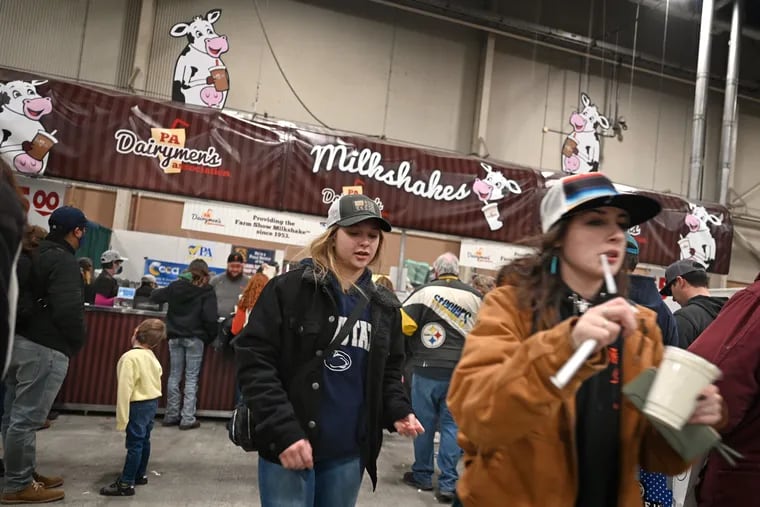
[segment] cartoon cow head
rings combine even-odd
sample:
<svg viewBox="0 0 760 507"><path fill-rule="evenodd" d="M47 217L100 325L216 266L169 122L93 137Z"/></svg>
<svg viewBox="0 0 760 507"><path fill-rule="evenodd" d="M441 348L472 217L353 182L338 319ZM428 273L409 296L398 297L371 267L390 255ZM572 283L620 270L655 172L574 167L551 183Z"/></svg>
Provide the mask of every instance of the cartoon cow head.
<svg viewBox="0 0 760 507"><path fill-rule="evenodd" d="M709 214L703 206L699 206L689 203L690 213L686 215L684 221L690 232L704 231L709 230L708 223L709 222L716 226L721 226L723 217L722 214L717 217L715 215Z"/></svg>
<svg viewBox="0 0 760 507"><path fill-rule="evenodd" d="M583 109L572 113L569 121L575 132L595 132L598 127L609 130L610 126L608 119L599 113L596 105L592 104L588 95L582 92L581 98Z"/></svg>
<svg viewBox="0 0 760 507"><path fill-rule="evenodd" d="M507 192L515 194L519 194L523 192L520 186L516 181L506 178L500 171L496 171L488 164L481 162L481 167L488 173L484 179L476 178L472 185L473 191L479 200L483 202L493 201L503 199Z"/></svg>
<svg viewBox="0 0 760 507"><path fill-rule="evenodd" d="M190 47L207 54L213 58L217 58L222 54L229 50L229 46L226 35L220 35L215 32L213 25L221 15L221 10L215 9L208 12L204 18L197 16L189 23L181 22L176 24L171 28L170 33L173 37L179 37L186 36Z"/></svg>
<svg viewBox="0 0 760 507"><path fill-rule="evenodd" d="M35 87L47 83L45 80L34 80L30 82L20 81L12 81L0 86L0 112L5 109L34 121L38 121L44 116L48 114L52 111L52 106L51 99L47 97L41 97Z"/></svg>

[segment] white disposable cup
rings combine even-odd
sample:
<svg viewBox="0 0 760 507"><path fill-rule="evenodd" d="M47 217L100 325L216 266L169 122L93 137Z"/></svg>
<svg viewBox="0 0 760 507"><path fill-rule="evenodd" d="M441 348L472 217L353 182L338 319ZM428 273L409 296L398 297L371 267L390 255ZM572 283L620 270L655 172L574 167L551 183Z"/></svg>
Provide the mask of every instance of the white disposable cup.
<svg viewBox="0 0 760 507"><path fill-rule="evenodd" d="M686 423L694 411L697 403L697 399L701 391L720 377L721 373L719 368L698 355L676 347L667 346L661 363L647 397L643 412L649 416L676 430L680 430Z"/></svg>

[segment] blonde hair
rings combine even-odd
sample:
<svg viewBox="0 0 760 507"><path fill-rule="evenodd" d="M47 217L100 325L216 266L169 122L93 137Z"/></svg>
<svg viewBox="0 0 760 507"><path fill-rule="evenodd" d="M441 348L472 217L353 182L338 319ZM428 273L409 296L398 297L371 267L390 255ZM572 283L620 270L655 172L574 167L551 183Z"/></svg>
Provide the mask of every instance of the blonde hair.
<svg viewBox="0 0 760 507"><path fill-rule="evenodd" d="M156 319L146 319L138 326L136 334L136 340L141 344L146 345L152 348L159 344L161 341L166 339L167 335L166 327L163 321Z"/></svg>
<svg viewBox="0 0 760 507"><path fill-rule="evenodd" d="M321 278L327 275L328 272L332 272L342 286L347 286L347 280L342 277L336 266L335 243L335 237L341 226L333 225L312 241L308 248L309 253L313 261L315 274L315 278ZM381 256L384 243L384 234L382 230L378 229L380 235L377 249L375 255L368 264L373 266Z"/></svg>

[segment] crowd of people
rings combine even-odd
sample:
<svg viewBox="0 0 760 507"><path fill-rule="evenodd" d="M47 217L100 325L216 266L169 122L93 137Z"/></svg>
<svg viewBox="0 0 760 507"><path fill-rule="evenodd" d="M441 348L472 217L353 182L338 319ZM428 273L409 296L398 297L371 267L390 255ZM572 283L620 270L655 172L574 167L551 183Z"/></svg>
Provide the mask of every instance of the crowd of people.
<svg viewBox="0 0 760 507"><path fill-rule="evenodd" d="M372 276L391 226L372 199L362 195L343 195L329 207L325 231L306 248L308 255L297 267L278 275L276 266L263 265L251 278L243 274L243 255L231 253L224 273L212 278L204 260L194 260L176 281L161 289L147 274L136 293L135 308L166 308L165 319L147 319L134 330L130 343L114 368L118 380L116 429L124 432L127 452L121 475L99 491L104 496L133 496L137 485L146 484L151 434L161 393L162 368L153 351L165 339L171 356L162 426L197 429L196 396L205 347L219 339L234 348L238 388L237 403L249 410L258 453L258 482L261 506L354 507L365 473L375 489L384 431L397 432L413 440L413 465L396 479L416 489L433 492L438 502L469 506L674 506L671 478L693 466L691 500L698 507L751 505L758 480L757 417L760 405L757 381L760 280L729 300L710 296L705 266L686 259L668 266L661 294L651 278L639 272L639 245L627 230L658 215L661 205L649 196L620 194L603 174L592 173L564 178L549 188L541 203L541 235L528 241L534 252L505 265L495 278L480 274L464 282L456 255L447 252L433 261L433 278L400 301L387 277ZM67 372L69 360L85 345L84 301L107 305L118 295L117 277L126 259L113 249L102 252L100 274L95 278L91 259L74 257L90 226L83 211L66 205L51 213L48 232L25 225L23 205L6 170L4 174L2 226L2 305L6 352L2 432L5 478L0 503L47 503L64 498L63 477L42 475L36 468L35 435L46 419ZM662 362L665 346L687 348L722 368L723 379L700 390L688 424L713 427L743 457L735 468L718 455L686 459L667 436L624 396L623 387ZM567 384L560 387L549 379L589 341L594 349ZM682 308L672 314L663 301L670 294Z"/></svg>

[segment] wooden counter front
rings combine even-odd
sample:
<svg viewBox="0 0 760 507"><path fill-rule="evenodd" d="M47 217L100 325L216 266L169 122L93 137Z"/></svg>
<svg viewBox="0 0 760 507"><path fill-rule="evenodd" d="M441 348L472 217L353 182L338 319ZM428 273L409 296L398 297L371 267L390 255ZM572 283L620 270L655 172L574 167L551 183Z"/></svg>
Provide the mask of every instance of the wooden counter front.
<svg viewBox="0 0 760 507"><path fill-rule="evenodd" d="M153 312L90 307L86 310L87 340L82 350L71 359L67 376L56 400L56 406L67 409L115 411L117 385L116 378L116 365L121 355L131 347L130 341L133 331L146 318L164 318L165 314ZM202 416L228 416L234 405L235 378L234 361L231 352L218 352L206 345L198 388L197 413ZM158 406L165 407L167 381L170 370L168 345L165 341L155 351L163 369L162 384L163 396Z"/></svg>

